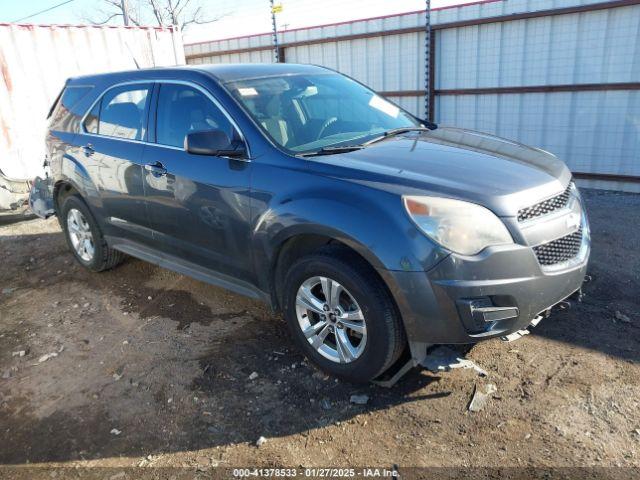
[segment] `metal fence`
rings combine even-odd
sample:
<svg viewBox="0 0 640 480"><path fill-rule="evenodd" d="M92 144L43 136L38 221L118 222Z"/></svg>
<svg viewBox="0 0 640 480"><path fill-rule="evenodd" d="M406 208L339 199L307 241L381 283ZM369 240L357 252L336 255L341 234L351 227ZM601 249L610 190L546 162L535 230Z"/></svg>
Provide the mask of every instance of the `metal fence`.
<svg viewBox="0 0 640 480"><path fill-rule="evenodd" d="M487 0L455 7L433 9L430 56L425 59L425 11L278 32L279 61L326 65L362 81L418 116L429 116L439 123L459 126L492 133L544 148L563 158L577 175L592 186L640 192L640 0ZM272 33L265 33L229 39L185 45L187 63L274 62ZM425 112L425 61L431 64L430 112Z"/></svg>

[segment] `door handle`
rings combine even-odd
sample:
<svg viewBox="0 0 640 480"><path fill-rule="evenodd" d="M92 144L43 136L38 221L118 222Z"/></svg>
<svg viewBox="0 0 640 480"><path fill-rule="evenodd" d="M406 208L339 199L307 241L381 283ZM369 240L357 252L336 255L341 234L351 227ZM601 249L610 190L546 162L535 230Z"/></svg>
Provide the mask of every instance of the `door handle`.
<svg viewBox="0 0 640 480"><path fill-rule="evenodd" d="M95 150L92 144L90 143L89 143L82 147L83 153L84 151L85 156L89 157L95 153Z"/></svg>
<svg viewBox="0 0 640 480"><path fill-rule="evenodd" d="M164 175L168 172L167 171L163 164L159 162L157 162L150 164L146 164L144 167L146 171L150 172L155 176L160 176Z"/></svg>

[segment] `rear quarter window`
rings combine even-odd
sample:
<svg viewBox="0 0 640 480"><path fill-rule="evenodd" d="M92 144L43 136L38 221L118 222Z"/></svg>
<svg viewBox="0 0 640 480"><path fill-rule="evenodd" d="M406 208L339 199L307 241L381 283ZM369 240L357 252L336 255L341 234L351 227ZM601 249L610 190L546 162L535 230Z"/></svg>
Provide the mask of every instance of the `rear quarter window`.
<svg viewBox="0 0 640 480"><path fill-rule="evenodd" d="M73 124L79 115L79 111L74 113L74 107L94 88L91 86L66 86L50 111L49 117L50 121L50 129L55 130L72 131Z"/></svg>

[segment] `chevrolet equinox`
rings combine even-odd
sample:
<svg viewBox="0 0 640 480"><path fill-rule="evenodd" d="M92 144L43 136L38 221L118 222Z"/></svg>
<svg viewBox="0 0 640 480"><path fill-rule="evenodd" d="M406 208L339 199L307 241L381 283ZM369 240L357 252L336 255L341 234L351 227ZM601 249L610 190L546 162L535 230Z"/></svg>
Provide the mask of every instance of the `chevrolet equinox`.
<svg viewBox="0 0 640 480"><path fill-rule="evenodd" d="M395 365L421 362L434 344L464 344L520 332L582 287L590 249L590 233L582 200L566 165L550 153L487 134L439 126L415 117L351 78L318 66L285 64L261 65L248 64L162 68L70 78L50 111L47 137L46 178L34 181L29 204L41 216L57 215L72 254L81 265L97 273L117 266L126 254L266 302L283 313L295 343L306 356L325 371L351 381L372 381Z"/></svg>

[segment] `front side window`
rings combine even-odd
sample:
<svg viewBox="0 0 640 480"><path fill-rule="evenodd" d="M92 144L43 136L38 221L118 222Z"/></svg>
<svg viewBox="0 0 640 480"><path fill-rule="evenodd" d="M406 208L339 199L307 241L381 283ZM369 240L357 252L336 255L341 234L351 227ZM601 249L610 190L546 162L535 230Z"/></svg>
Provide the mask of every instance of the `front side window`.
<svg viewBox="0 0 640 480"><path fill-rule="evenodd" d="M222 130L230 139L234 139L234 129L231 123L223 113L207 96L197 89L186 85L164 83L160 85L156 119L156 140L158 144L179 147L183 147L186 135L190 132L212 130Z"/></svg>
<svg viewBox="0 0 640 480"><path fill-rule="evenodd" d="M342 75L331 73L321 73L247 79L227 83L226 87L270 138L277 144L293 153L304 153L335 145L360 143L391 129L420 126L419 122L411 115L360 84Z"/></svg>
<svg viewBox="0 0 640 480"><path fill-rule="evenodd" d="M96 104L85 118L84 127L87 132L106 136L134 140L143 140L145 133L145 116L150 95L150 86L137 84L115 88L108 91Z"/></svg>

